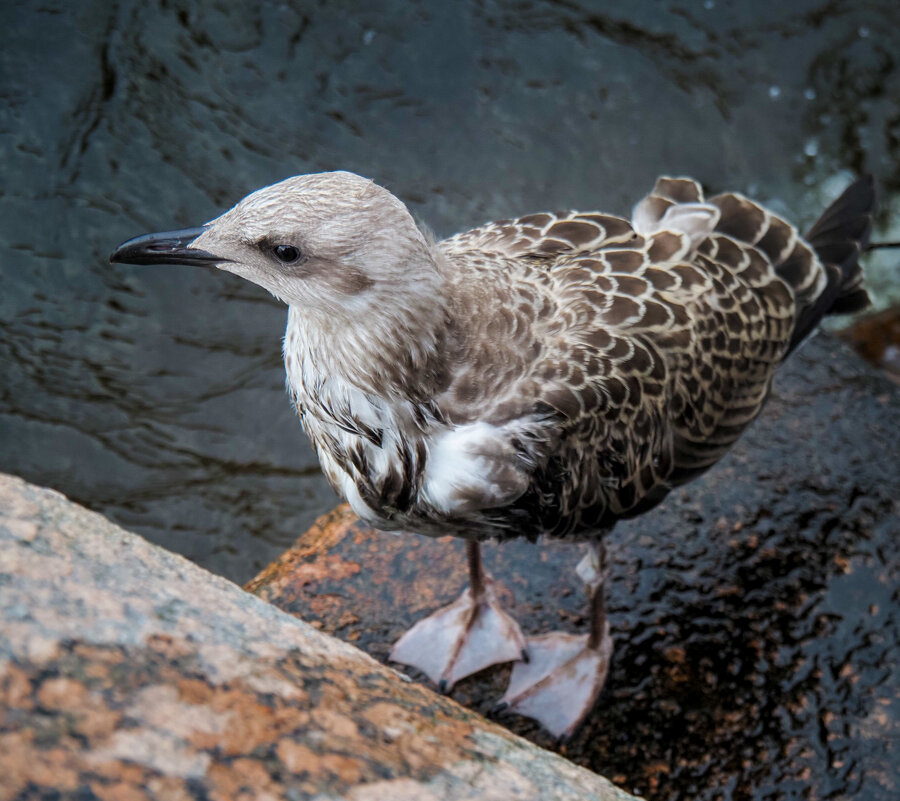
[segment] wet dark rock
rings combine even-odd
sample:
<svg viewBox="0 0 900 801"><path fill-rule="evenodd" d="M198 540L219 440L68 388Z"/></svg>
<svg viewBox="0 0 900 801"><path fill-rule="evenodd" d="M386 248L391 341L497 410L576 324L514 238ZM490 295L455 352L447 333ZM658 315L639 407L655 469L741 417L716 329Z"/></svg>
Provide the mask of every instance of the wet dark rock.
<svg viewBox="0 0 900 801"><path fill-rule="evenodd" d="M768 409L724 461L703 478L671 495L660 509L620 526L611 537L612 577L608 602L616 647L609 681L590 720L563 750L568 758L611 777L620 785L653 799L756 799L853 797L873 801L895 800L900 792L900 744L896 737L900 708L900 475L900 391L835 338L822 335L805 344L778 375ZM385 660L392 643L411 623L457 596L466 578L463 543L453 540L377 533L361 524L344 505L322 519L247 587L275 604ZM587 629L583 593L574 571L581 550L571 545L514 543L485 549L485 562L497 580L502 600L527 633ZM490 669L458 684L451 697L486 714L503 692L509 667ZM503 717L501 722L537 743L554 748L551 738L526 719Z"/></svg>
<svg viewBox="0 0 900 801"><path fill-rule="evenodd" d="M861 356L882 369L894 381L900 384L900 303L879 312L862 317L840 332L840 336L852 346Z"/></svg>
<svg viewBox="0 0 900 801"><path fill-rule="evenodd" d="M0 797L4 799L136 800L143 799L374 801L498 801L513 798L535 801L627 801L630 797L600 777L513 736L492 723L381 666L361 652L294 619L229 583L72 503L59 494L0 473Z"/></svg>
<svg viewBox="0 0 900 801"><path fill-rule="evenodd" d="M216 572L244 583L336 503L285 397L279 347L286 311L261 290L234 277L190 267L127 268L106 262L112 248L132 235L208 221L250 191L296 173L351 169L388 187L441 236L492 220L545 209L580 208L626 213L661 174L692 174L712 191L742 190L798 222L810 222L848 182L854 169L872 170L883 189L885 223L900 186L900 35L896 0L686 0L601 3L584 0L482 0L466 3L407 0L346 4L315 0L257 3L217 0L0 3L3 49L0 73L0 469L50 487ZM897 297L895 261L866 259L873 290Z"/></svg>

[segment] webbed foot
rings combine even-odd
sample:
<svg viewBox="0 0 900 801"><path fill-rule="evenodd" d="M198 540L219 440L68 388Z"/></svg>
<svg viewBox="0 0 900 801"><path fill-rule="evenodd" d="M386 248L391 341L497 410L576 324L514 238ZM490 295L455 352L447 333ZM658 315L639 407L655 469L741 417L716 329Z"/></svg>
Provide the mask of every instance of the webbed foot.
<svg viewBox="0 0 900 801"><path fill-rule="evenodd" d="M518 663L514 666L506 692L496 707L497 711L508 710L535 719L554 736L563 741L570 737L592 709L606 680L612 653L612 640L605 620L602 635L596 645L591 644L589 635L575 635L553 632L527 640L529 663Z"/></svg>
<svg viewBox="0 0 900 801"><path fill-rule="evenodd" d="M516 621L500 608L493 585L493 579L482 573L477 591L471 587L467 588L457 600L417 623L398 640L389 656L390 660L415 667L423 672L438 685L441 692L448 692L456 682L491 665L523 659L526 645L525 639Z"/></svg>

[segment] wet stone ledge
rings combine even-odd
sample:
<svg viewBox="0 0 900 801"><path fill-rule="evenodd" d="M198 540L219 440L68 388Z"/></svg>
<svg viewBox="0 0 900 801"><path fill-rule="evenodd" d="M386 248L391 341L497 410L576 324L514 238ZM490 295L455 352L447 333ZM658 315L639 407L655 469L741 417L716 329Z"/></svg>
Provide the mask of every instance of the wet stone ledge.
<svg viewBox="0 0 900 801"><path fill-rule="evenodd" d="M630 797L599 776L539 748L383 666L360 651L325 634L181 558L152 545L54 493L0 473L0 799L66 799L114 801L137 799L314 799L318 801L625 801Z"/></svg>
<svg viewBox="0 0 900 801"><path fill-rule="evenodd" d="M853 324L839 332L840 337L848 342L861 356L882 369L888 377L896 383L900 384L900 303L876 313L863 316L853 322Z"/></svg>
<svg viewBox="0 0 900 801"><path fill-rule="evenodd" d="M805 344L778 374L768 407L724 461L696 482L673 493L657 510L619 526L610 537L611 579L607 603L615 646L610 675L593 714L564 749L566 757L611 778L616 784L652 799L712 799L847 798L883 801L900 799L900 491L900 389L834 337L822 335ZM344 505L325 517L247 587L280 607L386 661L392 643L417 620L456 598L467 579L464 545L458 540L378 533L360 523ZM512 542L483 549L502 602L528 635L553 630L586 631L584 591L574 571L582 550L569 544ZM451 697L486 715L503 693L510 673L508 666L488 669L456 685ZM549 749L553 739L525 717L499 718L514 731Z"/></svg>

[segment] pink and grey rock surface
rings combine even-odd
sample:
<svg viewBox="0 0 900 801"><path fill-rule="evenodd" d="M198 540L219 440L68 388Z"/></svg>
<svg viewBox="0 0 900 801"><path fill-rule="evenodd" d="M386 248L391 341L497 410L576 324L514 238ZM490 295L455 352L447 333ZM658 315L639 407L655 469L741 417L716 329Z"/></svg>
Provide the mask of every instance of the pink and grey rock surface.
<svg viewBox="0 0 900 801"><path fill-rule="evenodd" d="M0 799L211 799L315 799L319 801L505 801L512 798L557 801L624 801L630 797L599 776L535 746L383 666L351 645L342 643L179 557L152 545L54 493L0 473Z"/></svg>

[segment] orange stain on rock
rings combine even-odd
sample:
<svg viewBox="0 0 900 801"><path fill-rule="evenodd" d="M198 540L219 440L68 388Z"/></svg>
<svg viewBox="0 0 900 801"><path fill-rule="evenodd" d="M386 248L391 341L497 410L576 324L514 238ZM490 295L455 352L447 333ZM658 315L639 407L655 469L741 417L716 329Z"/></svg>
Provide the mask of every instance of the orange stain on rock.
<svg viewBox="0 0 900 801"><path fill-rule="evenodd" d="M282 586L286 577L291 585L295 582L293 575L297 568L307 564L317 556L330 554L358 520L347 504L341 504L329 513L317 519L313 525L303 536L303 547L290 549L272 563L261 573L244 586L247 591L259 594L263 597L277 585ZM314 579L317 573L314 569L306 580Z"/></svg>
<svg viewBox="0 0 900 801"><path fill-rule="evenodd" d="M335 711L327 708L318 707L311 712L312 720L318 728L328 732L330 736L343 739L354 739L358 737L358 727L347 714L350 710Z"/></svg>
<svg viewBox="0 0 900 801"><path fill-rule="evenodd" d="M119 711L107 708L101 699L96 699L94 703L81 710L73 722L72 730L93 744L100 743L112 735L121 722L122 715Z"/></svg>
<svg viewBox="0 0 900 801"><path fill-rule="evenodd" d="M110 784L103 784L97 781L92 781L89 785L93 793L102 801L146 801L147 795L145 790L136 785L121 781Z"/></svg>
<svg viewBox="0 0 900 801"><path fill-rule="evenodd" d="M213 711L220 714L227 713L229 722L222 731L196 731L189 740L200 749L215 749L228 756L248 754L261 747L269 746L286 734L305 727L310 721L309 711L293 704L279 705L274 708L257 700L256 693L243 687L239 688L214 687L206 703Z"/></svg>
<svg viewBox="0 0 900 801"><path fill-rule="evenodd" d="M0 721L2 721L5 713L12 709L27 711L32 709L34 705L32 697L32 684L25 672L13 664L9 664L0 678Z"/></svg>
<svg viewBox="0 0 900 801"><path fill-rule="evenodd" d="M282 796L280 784L276 784L264 765L256 759L241 758L227 764L219 762L210 767L205 777L210 787L209 797L214 801L261 801L265 798L277 798Z"/></svg>
<svg viewBox="0 0 900 801"><path fill-rule="evenodd" d="M48 710L72 712L81 708L85 705L88 693L87 688L78 680L60 677L45 680L40 686L37 693L37 700L41 707Z"/></svg>

